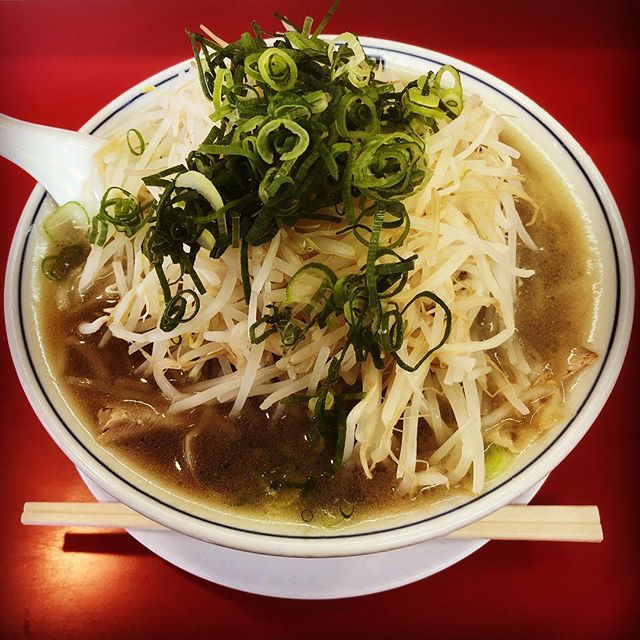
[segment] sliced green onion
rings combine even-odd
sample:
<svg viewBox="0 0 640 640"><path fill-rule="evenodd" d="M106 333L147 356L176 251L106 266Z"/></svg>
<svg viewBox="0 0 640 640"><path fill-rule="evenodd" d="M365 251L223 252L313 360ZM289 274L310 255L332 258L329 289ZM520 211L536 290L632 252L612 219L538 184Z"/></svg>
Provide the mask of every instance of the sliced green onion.
<svg viewBox="0 0 640 640"><path fill-rule="evenodd" d="M191 289L187 289L178 293L167 302L163 315L160 322L160 328L164 331L171 331L177 327L180 323L187 322L196 316L200 308L200 299L197 293ZM189 306L189 298L192 303L192 308L191 313L187 314Z"/></svg>
<svg viewBox="0 0 640 640"><path fill-rule="evenodd" d="M337 278L334 272L328 267L320 263L310 263L300 268L294 275L287 285L285 297L283 304L286 305L294 303L313 303L319 299L326 290L332 289L336 282Z"/></svg>
<svg viewBox="0 0 640 640"><path fill-rule="evenodd" d="M208 229L204 229L198 238L198 244L205 249L209 251L213 250L215 243L215 237Z"/></svg>
<svg viewBox="0 0 640 640"><path fill-rule="evenodd" d="M240 253L241 271L241 275L243 288L243 295L246 304L249 304L251 290L251 286L248 262L248 244L242 241Z"/></svg>
<svg viewBox="0 0 640 640"><path fill-rule="evenodd" d="M334 0L331 5L324 17L319 24L314 33L314 36L317 36L321 34L334 14L340 4L340 0Z"/></svg>
<svg viewBox="0 0 640 640"><path fill-rule="evenodd" d="M84 244L74 244L63 247L58 254L46 256L42 261L41 266L42 272L47 279L58 282L65 280L72 271L83 264L88 254L88 245Z"/></svg>
<svg viewBox="0 0 640 640"><path fill-rule="evenodd" d="M216 70L213 86L212 99L214 108L214 112L211 116L212 121L219 120L233 111L233 107L224 93L229 87L233 86L233 76L230 70L221 68Z"/></svg>
<svg viewBox="0 0 640 640"><path fill-rule="evenodd" d="M226 216L222 210L224 206L222 198L214 184L202 174L196 171L189 171L179 175L176 179L175 186L179 188L187 188L192 189L200 194L208 203L216 216L219 234L223 242L225 242L228 234Z"/></svg>
<svg viewBox="0 0 640 640"><path fill-rule="evenodd" d="M374 137L366 144L354 165L354 172L353 184L369 197L377 199L383 199L407 195L421 182L425 174L420 164L426 162L423 156L424 151L421 141L412 135L401 132L390 134L381 134Z"/></svg>
<svg viewBox="0 0 640 640"><path fill-rule="evenodd" d="M260 56L257 63L261 78L265 82L276 91L286 91L291 89L295 84L298 77L298 70L294 61L286 52L281 49L270 48L264 51Z"/></svg>
<svg viewBox="0 0 640 640"><path fill-rule="evenodd" d="M136 128L132 128L127 131L126 137L128 148L132 155L136 156L140 156L144 153L146 146L145 140L140 132Z"/></svg>
<svg viewBox="0 0 640 640"><path fill-rule="evenodd" d="M339 134L344 137L350 139L364 139L379 132L380 128L380 122L378 118L374 102L367 96L354 93L348 93L341 98L336 109L336 128Z"/></svg>
<svg viewBox="0 0 640 640"><path fill-rule="evenodd" d="M294 160L305 152L309 144L309 134L302 126L287 118L277 118L263 126L259 131L257 138L257 150L262 159L269 164L274 163L274 154L272 148L276 149L282 161Z"/></svg>
<svg viewBox="0 0 640 640"><path fill-rule="evenodd" d="M175 184L176 187L192 189L196 191L206 199L214 211L223 207L224 203L219 192L212 182L205 177L202 173L195 171L189 171L179 175L176 179Z"/></svg>
<svg viewBox="0 0 640 640"><path fill-rule="evenodd" d="M497 476L504 472L508 467L512 459L512 455L510 451L493 443L491 443L485 450L484 456L485 460L485 479L488 480Z"/></svg>
<svg viewBox="0 0 640 640"><path fill-rule="evenodd" d="M382 201L378 203L375 214L370 237L365 270L365 279L367 288L369 295L369 306L372 310L379 306L379 300L377 287L376 268L376 260L378 256L378 250L380 238L380 234L386 211L386 203Z"/></svg>
<svg viewBox="0 0 640 640"><path fill-rule="evenodd" d="M86 238L90 228L90 223L89 216L83 205L76 201L69 201L62 206L57 208L50 214L46 218L43 223L43 229L47 236L53 241L58 243L62 242L69 243L77 242Z"/></svg>
<svg viewBox="0 0 640 640"><path fill-rule="evenodd" d="M433 347L426 352L414 365L410 365L402 360L396 352L392 351L391 354L394 359L401 368L409 372L414 372L434 353L444 345L448 339L451 331L452 321L451 311L444 301L440 297L433 293L428 291L424 291L413 297L404 307L400 313L404 314L408 307L421 298L426 298L432 301L442 308L445 314L445 328L441 340Z"/></svg>
<svg viewBox="0 0 640 640"><path fill-rule="evenodd" d="M463 102L463 96L460 75L457 69L450 65L443 65L435 75L434 84L438 89L440 93L440 99L455 116L461 113ZM453 79L453 86L449 88L442 87L442 80L446 73Z"/></svg>

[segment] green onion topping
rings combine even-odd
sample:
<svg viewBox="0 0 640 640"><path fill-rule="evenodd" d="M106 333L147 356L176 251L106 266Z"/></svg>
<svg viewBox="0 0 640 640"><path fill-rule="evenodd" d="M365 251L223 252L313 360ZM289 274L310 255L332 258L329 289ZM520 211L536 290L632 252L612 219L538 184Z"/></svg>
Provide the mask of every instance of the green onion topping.
<svg viewBox="0 0 640 640"><path fill-rule="evenodd" d="M452 318L446 303L430 291L419 292L401 309L392 299L407 283L417 256L402 257L398 252L410 230L409 217L401 201L430 179L422 136L461 114L463 97L459 73L448 65L422 76L402 88L375 78L376 61L366 55L356 35L346 32L330 43L319 37L339 3L335 1L314 32L311 17L300 28L283 16L277 16L290 27L269 46L262 36L267 33L256 24L236 41L224 46L199 33L189 33L202 91L212 103L212 128L200 147L189 154L185 163L144 178L145 185L163 188L159 200L142 205L134 195L115 187L107 190L91 226L90 241L103 246L112 233L136 234L144 228L143 252L155 269L166 301L160 328L169 332L196 315L205 289L193 265L197 254L202 248L218 259L230 247L240 247L240 265L245 301L249 301L251 286L248 262L250 247L270 242L280 229L304 221L331 221L341 225L337 235L351 233L368 248L366 262L359 271L339 278L332 270L319 263L307 264L290 279L282 305L273 307L248 330L253 344L277 336L285 349L293 349L314 326L345 322L349 328L343 349L331 359L328 375L313 398L306 398L317 434L336 443L335 465L339 465L349 404L360 391L345 388L338 373L348 347L360 362L370 357L377 368L383 368L387 354L404 370L414 371L425 363L448 338ZM403 344L406 310L417 304L423 313L444 312L444 332L438 344L426 346L419 360L409 364L398 353ZM136 129L127 132L128 147L135 156L144 152L146 142ZM170 284L162 268L166 259L180 266L180 278ZM182 284L185 275L193 285Z"/></svg>
<svg viewBox="0 0 640 640"><path fill-rule="evenodd" d="M133 128L128 130L126 135L127 143L130 152L135 156L140 156L145 152L146 145L145 141L141 133L136 129Z"/></svg>

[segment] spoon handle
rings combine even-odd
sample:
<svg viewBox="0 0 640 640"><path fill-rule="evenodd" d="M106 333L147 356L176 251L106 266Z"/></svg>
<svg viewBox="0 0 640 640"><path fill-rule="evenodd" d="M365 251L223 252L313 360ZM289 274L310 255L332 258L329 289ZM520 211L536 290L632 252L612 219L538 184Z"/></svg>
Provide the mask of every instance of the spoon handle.
<svg viewBox="0 0 640 640"><path fill-rule="evenodd" d="M93 155L104 142L100 139L87 134L30 123L0 113L0 155L22 168L39 182L59 204L82 197L85 182L90 174Z"/></svg>

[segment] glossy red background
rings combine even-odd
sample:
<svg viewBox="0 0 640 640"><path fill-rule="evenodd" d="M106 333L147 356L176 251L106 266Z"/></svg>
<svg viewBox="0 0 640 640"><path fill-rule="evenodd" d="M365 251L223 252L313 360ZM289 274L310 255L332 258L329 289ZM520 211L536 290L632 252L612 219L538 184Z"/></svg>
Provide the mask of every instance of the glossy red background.
<svg viewBox="0 0 640 640"><path fill-rule="evenodd" d="M319 602L284 601L236 592L192 577L159 559L124 534L104 535L21 527L18 516L25 500L82 500L90 498L71 463L57 450L33 414L15 377L3 330L0 346L3 373L0 438L0 638L100 638L229 637L384 638L414 632L423 637L527 638L554 637L632 637L638 628L639 565L638 419L632 398L637 396L637 335L612 397L588 436L551 477L535 500L539 503L599 504L606 538L602 545L496 542L439 575L388 593L341 601ZM361 34L400 40L445 52L491 72L530 96L570 130L598 165L617 200L637 256L640 134L637 42L639 27L635 2L499 2L495 0L444 2L346 1L332 22L331 31L354 30ZM234 39L255 17L267 27L276 25L269 15L276 9L298 19L308 13L321 17L329 0L298 3L291 0L212 2L180 1L133 2L98 0L23 1L0 1L0 110L21 118L74 129L133 83L191 55L183 27L194 29L203 21L225 39ZM3 271L15 223L34 184L30 178L3 160L0 164L0 242Z"/></svg>

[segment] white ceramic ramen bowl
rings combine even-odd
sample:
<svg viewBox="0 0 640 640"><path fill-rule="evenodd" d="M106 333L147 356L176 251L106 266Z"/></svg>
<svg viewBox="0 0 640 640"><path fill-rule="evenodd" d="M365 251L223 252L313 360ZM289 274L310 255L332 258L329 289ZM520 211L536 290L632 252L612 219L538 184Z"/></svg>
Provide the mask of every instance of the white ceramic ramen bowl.
<svg viewBox="0 0 640 640"><path fill-rule="evenodd" d="M351 556L399 548L441 536L479 519L520 496L552 471L580 440L593 423L611 391L621 367L629 340L633 311L633 276L630 249L620 214L609 189L588 155L562 126L528 98L500 80L468 64L433 51L381 39L362 38L368 54L383 60L386 67L417 75L445 64L452 64L460 71L465 93L478 93L490 107L513 117L514 126L549 158L566 180L584 212L585 228L603 266L591 337L600 358L579 380L570 400L573 417L551 429L541 441L527 449L505 474L488 484L481 496L454 499L416 511L365 522L349 528L319 530L303 523L284 525L202 507L141 476L96 444L61 395L42 354L35 327L35 252L39 224L51 203L41 187L35 188L25 207L15 233L6 274L5 311L10 348L18 375L36 414L59 447L88 478L118 500L175 531L219 545L257 553L297 557ZM81 131L107 135L127 113L154 98L147 88L172 83L179 72L189 69L189 61L173 66L125 92L89 120Z"/></svg>

